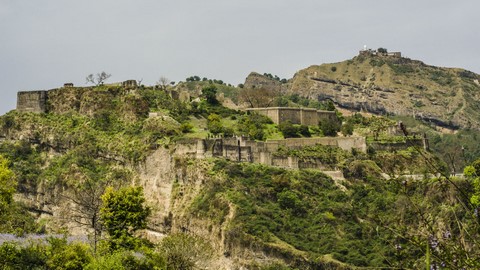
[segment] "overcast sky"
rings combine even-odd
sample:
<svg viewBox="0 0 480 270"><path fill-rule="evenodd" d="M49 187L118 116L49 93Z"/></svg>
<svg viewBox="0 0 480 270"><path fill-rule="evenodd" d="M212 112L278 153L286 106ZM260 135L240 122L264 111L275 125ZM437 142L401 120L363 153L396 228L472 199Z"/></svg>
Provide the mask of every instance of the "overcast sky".
<svg viewBox="0 0 480 270"><path fill-rule="evenodd" d="M407 0L403 1L383 0L204 0L94 0L0 0L0 115L16 107L16 91L49 89L61 86L66 82L72 82L76 85L84 85L87 74L105 71L112 74L109 82L137 79L150 86L163 75L173 81L183 80L192 75L222 80L235 85L242 82L251 71L272 73L283 78L291 78L296 71L314 64L337 62L352 58L365 45L371 48L385 47L390 51L401 51L404 56L423 61L428 64L447 67L461 67L480 74L480 0Z"/></svg>

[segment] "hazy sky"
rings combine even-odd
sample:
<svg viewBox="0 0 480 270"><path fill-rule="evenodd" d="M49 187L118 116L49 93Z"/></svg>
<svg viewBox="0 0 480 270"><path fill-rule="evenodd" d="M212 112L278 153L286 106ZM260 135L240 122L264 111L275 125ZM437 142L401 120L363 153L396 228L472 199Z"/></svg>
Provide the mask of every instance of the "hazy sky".
<svg viewBox="0 0 480 270"><path fill-rule="evenodd" d="M341 61L352 58L365 45L371 48L385 47L390 51L401 51L405 57L421 60L428 64L449 67L462 67L480 74L480 0L407 0L403 1L345 0L174 0L74 0L0 0L0 114L15 108L17 91L47 89L62 86L64 82L72 82L76 85L85 85L85 75L105 71L112 74L109 82L137 79L148 85L153 84L162 75L176 82L192 75L222 80L235 85L242 82L251 71L272 73L284 78L291 78L295 72L310 65Z"/></svg>

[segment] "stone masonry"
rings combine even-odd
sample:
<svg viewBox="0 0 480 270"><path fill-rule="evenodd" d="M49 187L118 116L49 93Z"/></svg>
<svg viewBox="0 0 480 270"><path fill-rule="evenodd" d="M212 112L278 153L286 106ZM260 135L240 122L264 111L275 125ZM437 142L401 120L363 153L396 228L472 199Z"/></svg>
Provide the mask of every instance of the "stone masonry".
<svg viewBox="0 0 480 270"><path fill-rule="evenodd" d="M323 170L328 169L324 164L317 160L312 159L308 160L302 160L296 157L281 157L273 155L281 146L289 148L301 148L307 146L312 146L318 144L336 147L349 151L355 149L366 153L366 141L364 137L359 137L353 136L351 137L331 137L309 138L294 138L279 140L268 140L264 142L259 142L248 139L244 137L216 138L206 139L190 140L177 143L175 151L175 155L197 158L222 157L234 161L259 163L267 165L294 169L303 168L310 168Z"/></svg>
<svg viewBox="0 0 480 270"><path fill-rule="evenodd" d="M42 113L46 112L47 92L49 91L40 90L42 91L22 91L17 93L17 110L23 112L29 112Z"/></svg>
<svg viewBox="0 0 480 270"><path fill-rule="evenodd" d="M336 113L332 111L327 111L319 110L308 108L301 108L279 107L269 107L267 108L250 108L245 110L249 112L253 112L269 117L276 124L285 123L283 122L289 121L293 124L310 125L318 125L319 122L323 120L336 120Z"/></svg>

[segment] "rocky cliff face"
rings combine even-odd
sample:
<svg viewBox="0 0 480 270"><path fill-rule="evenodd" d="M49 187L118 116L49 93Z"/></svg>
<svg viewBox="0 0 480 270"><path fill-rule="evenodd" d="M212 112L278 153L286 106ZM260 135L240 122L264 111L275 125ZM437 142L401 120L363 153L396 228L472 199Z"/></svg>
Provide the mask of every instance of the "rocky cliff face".
<svg viewBox="0 0 480 270"><path fill-rule="evenodd" d="M250 87L254 85L269 85L279 90L284 85L285 93L296 94L316 100L331 100L340 107L356 111L365 111L377 114L406 115L422 119L435 125L452 129L465 128L480 129L480 110L478 105L480 101L480 75L463 69L434 67L415 60L404 58L384 56L359 56L343 62L310 66L297 72L288 84L280 85L273 84L267 77L258 74L250 75L244 83Z"/></svg>
<svg viewBox="0 0 480 270"><path fill-rule="evenodd" d="M287 84L282 83L276 80L260 74L255 72L251 72L247 77L244 84L244 88L251 89L261 89L272 90L276 92L283 93L287 90Z"/></svg>
<svg viewBox="0 0 480 270"><path fill-rule="evenodd" d="M330 99L342 107L354 110L363 110L379 114L408 115L416 117L440 126L456 129L460 127L465 128L480 128L478 104L480 98L478 81L479 75L463 70L443 68L428 66L420 62L403 58L373 57L358 57L345 62L318 66L312 66L298 72L294 77L289 92L296 93L320 100Z"/></svg>

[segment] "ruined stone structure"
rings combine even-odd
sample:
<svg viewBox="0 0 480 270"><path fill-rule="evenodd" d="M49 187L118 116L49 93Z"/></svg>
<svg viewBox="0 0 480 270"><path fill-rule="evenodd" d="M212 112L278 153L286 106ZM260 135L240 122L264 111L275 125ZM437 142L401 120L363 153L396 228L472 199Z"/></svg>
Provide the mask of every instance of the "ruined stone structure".
<svg viewBox="0 0 480 270"><path fill-rule="evenodd" d="M384 56L382 57L388 56L401 58L401 52L380 52L377 50L368 49L364 49L359 51L359 56Z"/></svg>
<svg viewBox="0 0 480 270"><path fill-rule="evenodd" d="M310 125L318 125L319 122L323 120L337 120L336 112L319 110L308 108L300 108L278 107L269 107L267 108L253 108L245 109L249 112L253 112L270 117L275 124L285 123L283 122L289 121L293 124Z"/></svg>
<svg viewBox="0 0 480 270"><path fill-rule="evenodd" d="M122 87L129 88L136 88L137 86L137 81L135 80L127 80L122 82Z"/></svg>
<svg viewBox="0 0 480 270"><path fill-rule="evenodd" d="M74 84L72 83L64 83L64 86L62 87L67 88L74 87Z"/></svg>
<svg viewBox="0 0 480 270"><path fill-rule="evenodd" d="M339 147L348 151L355 149L366 153L366 141L364 137L332 137L310 138L295 138L279 140L268 140L264 142L260 142L249 140L244 137L232 137L230 138L216 138L208 139L188 140L177 143L175 151L176 155L194 158L222 157L230 160L242 162L251 162L280 167L296 169L303 168L310 168L324 170L329 170L325 164L318 160L314 159L304 160L291 156L287 157L274 155L280 147L283 146L291 149L300 148L307 146L313 146L317 144Z"/></svg>
<svg viewBox="0 0 480 270"><path fill-rule="evenodd" d="M29 112L42 113L46 112L46 105L48 97L48 91L41 90L39 91L22 91L17 93L17 110L23 112Z"/></svg>

